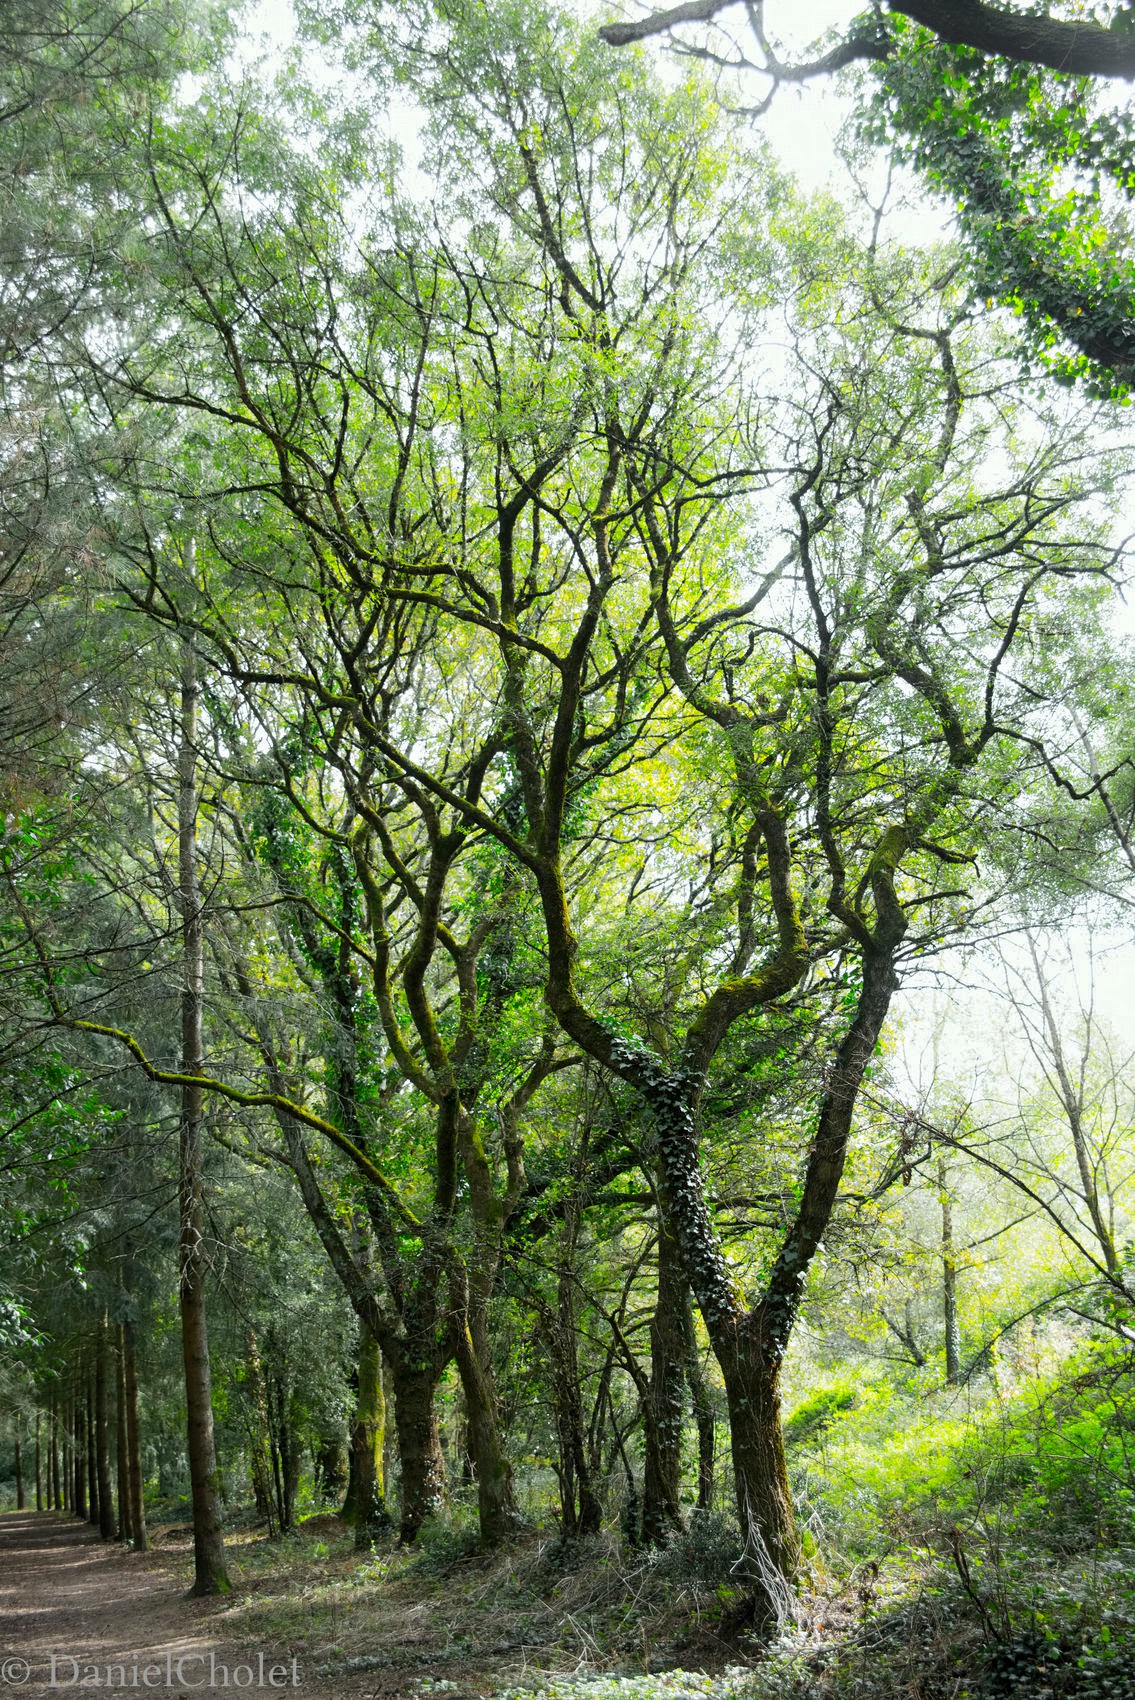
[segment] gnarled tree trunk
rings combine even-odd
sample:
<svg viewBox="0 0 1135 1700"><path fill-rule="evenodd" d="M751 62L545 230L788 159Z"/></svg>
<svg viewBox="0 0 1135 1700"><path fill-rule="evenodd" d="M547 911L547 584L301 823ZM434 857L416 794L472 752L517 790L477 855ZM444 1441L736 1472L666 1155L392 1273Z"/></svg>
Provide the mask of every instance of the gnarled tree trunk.
<svg viewBox="0 0 1135 1700"><path fill-rule="evenodd" d="M515 1499L512 1471L501 1432L496 1394L488 1354L487 1330L483 1331L481 1350L477 1350L470 1329L459 1319L454 1329L455 1355L466 1403L468 1453L477 1485L480 1538L485 1546L498 1545L515 1533L520 1521Z"/></svg>
<svg viewBox="0 0 1135 1700"><path fill-rule="evenodd" d="M780 1366L803 1294L807 1272L830 1222L844 1168L856 1099L895 990L894 944L863 951L864 978L851 1024L840 1046L824 1092L797 1213L784 1238L760 1302L746 1311L727 1267L705 1201L698 1161L698 1118L701 1076L692 1069L648 1073L643 1085L658 1126L660 1164L684 1268L698 1302L725 1385L736 1496L757 1620L762 1623L782 1622L792 1609L791 1587L800 1557L785 1463L780 1410Z"/></svg>
<svg viewBox="0 0 1135 1700"><path fill-rule="evenodd" d="M445 1472L434 1406L435 1393L442 1366L434 1359L415 1351L403 1343L391 1362L395 1394L395 1422L398 1439L401 1486L400 1545L412 1545L424 1523L438 1511L444 1498Z"/></svg>

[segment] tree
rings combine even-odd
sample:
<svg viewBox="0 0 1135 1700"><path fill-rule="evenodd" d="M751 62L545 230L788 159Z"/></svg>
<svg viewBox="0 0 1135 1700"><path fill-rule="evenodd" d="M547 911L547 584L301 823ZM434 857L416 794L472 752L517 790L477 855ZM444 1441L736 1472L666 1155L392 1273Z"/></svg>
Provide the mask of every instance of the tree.
<svg viewBox="0 0 1135 1700"><path fill-rule="evenodd" d="M189 1072L100 986L77 992L44 951L38 966L51 1019L125 1048L154 1081L232 1104L253 1157L290 1168L334 1270L395 1378L407 1539L436 1491L435 1388L451 1359L461 1373L488 1539L511 1515L489 1314L514 1217L564 1225L553 1276L531 1284L551 1353L569 1515L591 1527L604 1412L626 1457L615 1370L639 1395L656 1523L675 1515L673 1423L687 1289L695 1299L726 1388L738 1511L760 1620L787 1614L798 1551L780 1427L780 1373L808 1279L839 1210L857 1111L901 972L1003 896L973 868L980 843L1022 844L1021 819L1052 739L1084 699L1080 637L1096 620L1115 558L1096 504L1124 468L1086 443L1079 420L1017 386L1003 344L972 322L952 256L857 250L831 206L803 207L762 158L728 146L708 87L695 77L667 91L554 15L518 6L499 16L461 7L384 52L430 109L432 146L457 188L453 220L428 228L377 170L369 229L339 171L371 169L352 127L306 153L248 99L222 116L207 100L154 131L122 180L142 206L150 279L146 318L114 345L93 337L80 365L93 413L109 407L130 455L106 472L121 605L190 642L210 689L203 734L227 901L212 939L215 998L233 1039L212 1073ZM553 1183L645 1169L650 1229L635 1221L618 1295L588 1287L585 1308L608 1328L585 1441L578 1332L581 1207L528 1185L526 1121L582 1057L622 1112L548 1166ZM771 1204L753 1248L738 1251L706 1178L714 1140L733 1128ZM650 1377L624 1324L641 1269L658 1267ZM190 583L167 540L188 513L200 542ZM762 1098L745 1079L761 1065L777 1082Z"/></svg>
<svg viewBox="0 0 1135 1700"><path fill-rule="evenodd" d="M1043 509L1054 519L1067 500L1035 458L993 496L978 493L964 472L994 423L982 424L975 351L961 380L955 348L965 307L948 308L948 274L919 304L942 298L942 316L932 325L903 307L895 275L864 283L892 352L910 382L872 410L863 403L879 353L826 350L836 363L783 445L797 482L785 497L795 517L789 559L748 597L731 604L697 572L710 526L697 504L709 478L686 446L629 440L615 389L607 418L608 480L602 501L572 511L589 583L569 635L551 658L502 634L501 687L524 808L522 831L467 809L529 872L540 894L548 947L548 1001L571 1040L642 1093L655 1115L668 1213L724 1375L730 1404L738 1500L766 1613L783 1607L782 1579L794 1566L794 1541L777 1419L779 1365L805 1277L836 1203L857 1094L887 1013L902 952L926 944L958 898L968 821L994 807L1009 772L1031 784L1031 761L1004 762L1027 742L1023 697L1001 678L1007 656L1031 625L1032 598L1063 579L1080 545L1036 538L1040 577L1032 577L1030 530ZM647 618L663 651L665 671L695 722L716 730L729 783L722 806L743 826L748 858L763 857L741 880L737 927L722 980L707 972L667 1051L620 1035L580 988L587 953L573 926L564 880L572 795L605 782L590 750L600 741L590 678L621 677L607 603L635 557L620 527L626 518L650 568ZM699 1111L707 1077L732 1023L793 993L814 960L839 949L858 964L848 1023L835 1049L798 1205L756 1306L744 1304L729 1273L705 1205L699 1166ZM556 157L531 35L517 19L502 20L490 39L468 34L463 12L439 57L445 113L459 112L456 90L484 113L482 136L510 135L525 169L510 174L506 143L496 143L493 191L558 272L562 290L602 346L617 346L600 256L583 241ZM852 566L881 513L897 513L875 579ZM901 420L901 472L878 428L888 408ZM776 606L780 579L801 589L778 625L753 610ZM980 536L1008 538L1018 569L981 550ZM986 584L981 603L967 601L950 561ZM567 510L541 489L546 524L566 524ZM885 795L891 824L873 834L865 823ZM822 882L828 895L814 912L796 894ZM458 122L444 130L450 154L463 143ZM927 354L908 367L897 350L921 345ZM776 659L777 632L802 659ZM997 639L982 641L993 595ZM924 443L921 472L911 477L913 442ZM886 732L875 752L865 716ZM454 590L447 611L461 617L462 591ZM828 936L818 918L825 906L837 928ZM757 931L755 890L768 906ZM951 545L941 525L964 527Z"/></svg>
<svg viewBox="0 0 1135 1700"><path fill-rule="evenodd" d="M1091 968L1084 988L1070 950L1046 948L1035 930L1029 929L1017 950L1005 949L999 966L997 999L1009 1012L995 1087L979 1093L947 1092L946 1081L917 1114L923 1136L940 1149L959 1151L1010 1193L1029 1219L1053 1235L1065 1270L1051 1285L1050 1303L1084 1304L1128 1332L1133 1295L1129 1272L1130 1110L1126 1085L1128 1062L1096 1012Z"/></svg>
<svg viewBox="0 0 1135 1700"><path fill-rule="evenodd" d="M365 1176L388 1293L395 1308L412 1303L394 1327L378 1308L341 1243L294 1132L298 1106L279 1069L280 1050L266 1033L262 1041L270 1090L238 1101L271 1103L282 1115L290 1157L336 1264L355 1293L363 1322L382 1340L397 1377L402 1364L403 1476L408 1483L411 1458L428 1456L430 1392L451 1350L456 1353L465 1386L482 1494L501 1491L503 1516L508 1517L507 1472L500 1462L486 1368L486 1308L500 1249L501 1226L523 1181L517 1120L546 1074L562 1065L555 1046L542 1034L502 1106L505 1126L501 1183L496 1184L483 1150L475 1110L492 1053L478 1036L480 1026L510 994L508 956L496 943L509 927L514 881L497 896L492 868L466 941L441 923L443 903L470 906L470 883L449 891L466 843L461 813L447 799L444 815L408 774L388 768L387 738L437 737L437 729L414 702L421 646L431 637L431 592L413 587L418 565L409 562L405 583L374 558L367 535L376 520L403 530L413 548L428 548L453 524L446 499L452 456L438 423L431 440L423 424L424 401L447 403L447 418L471 420L502 407L521 423L515 445L528 459L527 422L539 418L543 438L536 447L537 478L549 478L578 446L585 465L589 424L561 373L546 372L546 309L527 310L528 285L512 264L496 276L490 248L470 254L485 298L485 314L455 351L440 333L451 320L458 327L468 292L460 268L431 261L432 279L414 248L396 246L381 270L369 254L325 297L333 315L315 340L334 359L348 436L364 443L377 423L389 445L391 480L373 514L351 497L363 530L343 529L349 480L338 426L324 411L325 372L312 356L310 323L298 320L292 366L299 382L299 432L288 441L280 437L276 371L257 345L241 353L232 342L223 293L250 287L232 257L252 275L275 275L281 296L328 278L330 248L312 250L317 207L323 241L343 241L343 213L325 201L318 177L296 169L297 216L285 236L296 270L280 267L281 221L260 232L246 222L240 232L245 249L211 247L228 220L206 177L209 219L191 234L181 224L177 196L203 172L198 142L192 153L153 162L161 197L157 209L176 293L168 324L182 350L186 312L235 360L223 382L238 387L230 420L241 436L250 411L270 458L283 468L280 505L298 530L301 557L327 540L326 519L337 534L307 640L312 674L299 673L277 653L247 658L232 647L223 620L213 619L205 590L202 608L184 616L218 651L220 670L256 697L255 715L265 727L278 727L279 688L297 692L297 715L306 723L307 743L293 755L290 738L273 731L275 780L287 801L332 846L341 902L369 936L362 951L391 1058L436 1115L437 1216L424 1220L397 1198L364 1149L370 1131L355 1123L358 1107L340 1055L332 1079L332 1117L353 1123L334 1139ZM225 404L216 394L217 369L187 372L185 390L156 388L147 354L118 373L104 370L99 377L141 397L224 416ZM302 920L303 902L290 916L311 965L338 1010L341 1037L352 1029L357 996L348 968ZM480 746L455 745L447 779L475 799L499 750L499 730L479 727ZM299 576L284 581L265 624L248 627L239 647L270 648L282 612L282 650L293 650L296 630L290 602L310 595ZM335 320L342 290L359 294L370 310L374 368L367 370ZM439 949L451 957L458 990L456 1030L445 1034L432 1008L430 983ZM451 1229L457 1161L465 1172L475 1237L471 1267L464 1273ZM409 945L399 973L419 1053L409 1047L393 1000L391 923L409 916ZM638 223L664 205L665 181L689 167L673 149L651 168L656 180L644 210L627 205L629 244ZM468 459L464 480L470 495L492 501L493 466L472 434L461 446ZM144 586L132 592L139 607L170 616L174 597L151 552ZM497 489L497 525L511 532L526 509L540 511L528 491ZM565 361L585 373L594 360L571 331L569 301L556 339ZM344 740L340 707L321 681L337 675L359 706L352 742ZM340 774L317 804L301 796L300 771ZM422 1492L404 1499L405 1528L411 1533L429 1501L429 1469L423 1469ZM265 297L259 323L274 338L293 333L289 320L275 320L279 302ZM654 359L657 377L676 367L677 354L662 341L654 357L644 346L647 379ZM344 607L331 591L343 569L358 580L359 600ZM299 486L327 488L320 465L330 468L330 506L321 517ZM442 1283L456 1314L469 1319L452 1337L439 1323ZM645 285L630 309L649 336L656 310ZM662 116L636 87L626 113L652 117L660 137ZM297 538L284 532L275 543L286 573L293 573ZM389 612L375 626L370 596L384 579ZM295 880L291 869L281 870L274 828L263 835L286 886ZM454 660L476 664L476 652L462 636ZM494 476L512 481L503 444ZM397 1241L410 1231L413 1274ZM171 166L182 175L165 192L161 172ZM408 804L418 821L415 838L402 823ZM234 541L233 569L241 572L244 545ZM340 923L332 928L354 948L353 931ZM499 364L495 386L481 353ZM356 878L365 892L365 912L358 909ZM540 410L523 418L524 395ZM451 658L444 657L443 677L453 677ZM645 411L639 429L654 428ZM627 131L627 150L639 144ZM215 533L224 554L224 530Z"/></svg>
<svg viewBox="0 0 1135 1700"><path fill-rule="evenodd" d="M949 45L961 45L1017 62L1044 66L1070 75L1135 79L1135 43L1131 40L1122 11L1114 11L1109 21L1066 19L1053 12L1021 12L1012 8L988 5L982 0L887 0L887 11L892 17L909 19ZM830 72L855 61L885 59L894 49L895 37L877 13L866 28L862 19L854 19L849 33L828 54L804 65L783 67L769 50L763 30L764 0L748 8L757 44L765 50L765 67L773 78L796 81ZM638 21L605 25L599 33L610 45L628 45L688 23L707 23L738 4L741 0L691 0L687 3L649 14Z"/></svg>
<svg viewBox="0 0 1135 1700"><path fill-rule="evenodd" d="M205 1070L203 1015L204 985L204 920L197 851L198 811L197 762L199 684L196 659L190 641L183 640L181 647L177 814L178 834L177 881L183 979L179 1070L183 1077L179 1131L179 1298L187 1408L188 1442L194 1530L195 1594L210 1595L230 1592L221 1530L219 1478L215 1452L205 1284L209 1261L205 1235L205 1205L202 1152L206 1096L200 1082ZM186 547L187 567L192 559L192 545Z"/></svg>
<svg viewBox="0 0 1135 1700"><path fill-rule="evenodd" d="M113 193L121 130L158 106L183 72L199 64L223 38L223 11L172 0L12 0L0 25L0 635L4 680L0 701L5 806L21 807L28 798L65 795L74 782L73 747L57 736L62 726L79 726L89 714L96 668L86 641L89 596L99 544L98 504L89 476L105 444L104 421L81 421L66 397L64 349L70 339L122 312L138 280L121 261L134 236L134 211Z"/></svg>
<svg viewBox="0 0 1135 1700"><path fill-rule="evenodd" d="M976 295L993 298L1025 318L1031 349L1065 381L1082 378L1098 393L1125 398L1135 373L1135 274L1127 236L1133 156L1131 118L1089 79L1135 76L1135 42L1124 7L1108 7L1099 21L989 6L980 0L897 0L882 14L856 20L836 46L801 63L785 64L764 32L765 5L747 6L745 20L759 56L754 60L716 21L733 6L727 3L680 6L631 23L603 26L601 38L619 47L688 23L712 24L709 46L677 37L676 48L759 77L767 89L756 110L764 111L779 86L830 74L859 60L871 63L870 82L860 84L860 129L895 156L909 162L946 201L961 228Z"/></svg>
<svg viewBox="0 0 1135 1700"><path fill-rule="evenodd" d="M676 433L663 449L627 438L618 391L609 400L607 480L601 501L572 510L588 582L569 634L547 666L502 633L501 687L525 810L521 830L475 815L529 872L540 894L548 952L547 1001L573 1042L644 1096L656 1122L664 1207L727 1385L738 1501L762 1616L787 1610L783 1579L795 1568L795 1540L778 1422L779 1368L808 1271L835 1207L857 1095L883 1027L901 961L948 926L973 825L1033 774L1022 740L1031 711L1002 670L1032 626L1034 598L1059 589L1084 540L1048 531L1072 495L1060 472L1030 451L994 495L971 482L996 423L984 414L984 355L958 328L965 308L950 305L948 271L938 285L866 266L861 314L849 306L847 272L839 322L856 328L797 365L787 393L809 397L778 441L778 463L793 468L784 495L790 553L747 594L707 581L703 564L715 511L700 508L708 474ZM587 941L577 934L564 882L572 796L605 783L593 750L603 736L589 681L618 666L610 598L627 597L633 538L649 568L647 597L617 604L621 621L642 607L662 648L665 671L695 725L716 744L722 812L738 822L736 934L705 962L667 1049L620 1034L586 990ZM700 1115L708 1078L732 1024L788 997L816 962L837 951L854 968L845 1027L835 1040L793 1215L752 1306L738 1292L707 1208L700 1162ZM558 272L564 292L602 345L615 345L599 256L578 243L554 154L524 155L529 126L547 134L547 113L519 76L509 48L473 63L450 46L441 87L460 87L513 138L526 170L510 179L502 147L494 189ZM799 262L824 297L840 268L806 250ZM567 512L542 491L544 513L566 527ZM884 370L887 400L872 384Z"/></svg>

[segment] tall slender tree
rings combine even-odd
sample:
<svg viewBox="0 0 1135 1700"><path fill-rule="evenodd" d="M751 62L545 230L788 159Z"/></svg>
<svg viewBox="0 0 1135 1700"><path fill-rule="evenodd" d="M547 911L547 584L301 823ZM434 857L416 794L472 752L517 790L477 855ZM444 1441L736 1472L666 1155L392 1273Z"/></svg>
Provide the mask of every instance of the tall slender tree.
<svg viewBox="0 0 1135 1700"><path fill-rule="evenodd" d="M178 896L181 919L181 955L183 971L180 1073L183 1078L179 1132L179 1295L187 1416L187 1443L192 1498L195 1570L193 1592L203 1596L230 1591L221 1526L221 1490L215 1447L206 1298L209 1259L207 1243L202 1150L206 1099L200 1082L205 1070L203 1023L204 973L203 906L197 866L199 687L196 656L188 634L181 642L178 771ZM186 545L186 567L191 570L193 544Z"/></svg>

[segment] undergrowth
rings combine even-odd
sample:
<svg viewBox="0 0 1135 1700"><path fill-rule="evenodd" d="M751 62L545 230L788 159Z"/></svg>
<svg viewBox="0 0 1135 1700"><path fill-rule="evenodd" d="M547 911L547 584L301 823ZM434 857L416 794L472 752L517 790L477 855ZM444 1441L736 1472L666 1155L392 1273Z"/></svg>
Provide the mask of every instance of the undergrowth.
<svg viewBox="0 0 1135 1700"><path fill-rule="evenodd" d="M807 1554L797 1619L771 1648L746 1640L731 1629L742 1592L737 1524L725 1514L696 1514L665 1549L630 1550L615 1531L574 1544L535 1529L508 1551L482 1554L467 1516L436 1523L406 1552L388 1535L367 1554L355 1552L350 1531L333 1515L313 1516L293 1538L271 1542L247 1528L235 1532L231 1553L236 1591L223 1613L233 1634L295 1650L315 1672L336 1679L371 1671L383 1693L448 1692L550 1700L1082 1700L1135 1700L1135 1384L1131 1357L1098 1345L1050 1371L958 1390L841 1383L817 1390L788 1418L787 1435Z"/></svg>

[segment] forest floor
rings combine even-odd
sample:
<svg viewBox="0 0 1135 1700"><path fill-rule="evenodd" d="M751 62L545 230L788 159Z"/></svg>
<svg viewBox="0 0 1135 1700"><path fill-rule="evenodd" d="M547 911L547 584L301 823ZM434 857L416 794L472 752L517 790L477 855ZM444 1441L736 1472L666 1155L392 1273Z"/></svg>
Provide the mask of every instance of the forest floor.
<svg viewBox="0 0 1135 1700"><path fill-rule="evenodd" d="M570 1546L534 1530L507 1552L477 1553L468 1533L440 1525L408 1552L388 1541L361 1555L339 1517L317 1514L286 1539L268 1539L263 1524L232 1525L225 1534L233 1592L221 1599L193 1600L191 1534L185 1523L156 1523L151 1551L138 1555L101 1541L89 1525L58 1514L0 1514L0 1700L39 1700L94 1692L139 1700L146 1689L165 1700L275 1693L301 1700L771 1700L1135 1700L1135 1550L1098 1547L1055 1565L1033 1549L991 1570L972 1554L980 1584L964 1583L926 1547L836 1573L818 1570L800 1596L798 1620L772 1647L758 1645L737 1622L738 1594L720 1579L714 1584L690 1534L654 1554L622 1552L616 1535Z"/></svg>
<svg viewBox="0 0 1135 1700"><path fill-rule="evenodd" d="M101 1541L90 1525L59 1514L23 1512L0 1515L0 1692L40 1700L72 1692L174 1696L250 1689L259 1697L272 1690L307 1700L461 1700L617 1670L639 1674L677 1664L712 1670L738 1658L715 1644L709 1625L684 1658L657 1646L645 1600L630 1598L621 1568L596 1552L581 1572L559 1566L546 1541L536 1541L513 1557L487 1559L449 1544L444 1549L358 1554L340 1519L331 1515L309 1518L295 1537L269 1542L259 1527L226 1536L234 1592L221 1600L190 1598L192 1551L189 1530L180 1524L154 1527L152 1550L138 1555Z"/></svg>
<svg viewBox="0 0 1135 1700"><path fill-rule="evenodd" d="M94 1690L117 1695L147 1689L163 1698L245 1687L258 1695L274 1690L309 1700L352 1700L398 1693L373 1682L342 1680L348 1673L318 1675L295 1649L278 1642L258 1642L235 1630L233 1600L196 1600L187 1595L189 1546L188 1531L157 1529L154 1549L141 1555L101 1541L90 1525L58 1514L18 1512L0 1516L0 1694L34 1700Z"/></svg>

